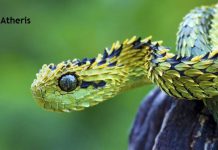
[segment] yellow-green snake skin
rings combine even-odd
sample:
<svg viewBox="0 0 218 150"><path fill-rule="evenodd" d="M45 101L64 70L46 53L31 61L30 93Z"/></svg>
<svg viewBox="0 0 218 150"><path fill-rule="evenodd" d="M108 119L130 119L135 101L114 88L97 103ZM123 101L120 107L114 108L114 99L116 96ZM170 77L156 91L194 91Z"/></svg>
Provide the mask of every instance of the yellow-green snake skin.
<svg viewBox="0 0 218 150"><path fill-rule="evenodd" d="M36 74L36 78L32 84L31 89L34 97L41 106L48 110L64 112L68 112L74 110L80 110L97 104L113 97L123 91L131 89L135 87L154 83L169 95L179 99L198 100L205 100L218 95L218 3L217 5L200 7L193 10L186 16L181 24L177 37L177 54L170 53L168 48L162 45L161 41L152 42L150 37L144 39L133 37L122 42L116 42L110 48L106 48L103 53L94 58L79 60L77 59L64 61L56 65L55 64L43 65L41 70Z"/></svg>

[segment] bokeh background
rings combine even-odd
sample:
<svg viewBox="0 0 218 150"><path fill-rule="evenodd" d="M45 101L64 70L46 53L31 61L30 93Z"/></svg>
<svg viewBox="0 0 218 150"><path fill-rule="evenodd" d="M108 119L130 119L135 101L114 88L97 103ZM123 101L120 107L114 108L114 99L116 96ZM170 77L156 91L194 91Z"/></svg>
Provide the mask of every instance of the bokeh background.
<svg viewBox="0 0 218 150"><path fill-rule="evenodd" d="M122 94L114 98L95 107L86 110L82 112L62 113L57 113L47 112L42 109L36 104L31 95L30 86L38 70L43 64L52 62L57 63L63 60L87 57L94 57L106 47L116 40L123 40L134 35L145 37L153 34L153 40L163 40L165 44L175 50L175 45L177 28L184 15L197 6L212 4L218 0L184 0L180 1L170 0L96 0L89 1L79 0L70 1L68 0L62 1L41 0L35 1L20 0L22 1L0 0L0 17L24 17L26 16L31 18L31 24L13 25L0 25L0 134L0 149L3 150L39 150L66 150L70 149L77 150L118 150L127 149L128 143L128 136L136 113L141 101L148 91L152 89L152 85L145 86Z"/></svg>

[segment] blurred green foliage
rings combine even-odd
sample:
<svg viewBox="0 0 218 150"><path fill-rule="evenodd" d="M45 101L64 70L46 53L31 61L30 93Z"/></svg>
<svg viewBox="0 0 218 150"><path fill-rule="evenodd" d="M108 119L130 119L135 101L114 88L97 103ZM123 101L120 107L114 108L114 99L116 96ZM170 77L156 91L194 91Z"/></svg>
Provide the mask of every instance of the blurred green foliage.
<svg viewBox="0 0 218 150"><path fill-rule="evenodd" d="M80 150L116 150L127 149L129 132L140 102L153 86L147 86L124 93L116 97L111 100L82 112L62 113L53 113L44 111L36 104L31 95L30 86L36 74L43 63L48 63L52 62L57 63L63 60L76 58L93 57L98 53L102 51L104 47L109 46L116 40L123 40L134 35L145 37L153 34L153 40L163 40L165 44L169 46L174 50L175 46L177 28L184 15L196 6L200 6L206 4L213 4L217 0L185 0L181 1L169 0L118 0L67 1L45 1L41 0L37 1L12 1L0 0L0 17L8 16L19 17L24 17L26 16L31 18L31 24L27 25L0 25L0 62L1 66L0 81L0 150L22 150L35 149L46 150L50 149L55 150L71 149Z"/></svg>

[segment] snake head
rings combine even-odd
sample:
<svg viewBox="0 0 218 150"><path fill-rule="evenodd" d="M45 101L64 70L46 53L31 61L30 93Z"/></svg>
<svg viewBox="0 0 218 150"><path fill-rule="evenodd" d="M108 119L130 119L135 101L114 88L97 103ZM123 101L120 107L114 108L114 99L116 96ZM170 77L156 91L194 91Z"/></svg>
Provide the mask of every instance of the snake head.
<svg viewBox="0 0 218 150"><path fill-rule="evenodd" d="M92 59L88 59L86 58L81 61L75 59L62 62L57 65L52 64L44 65L37 75L31 86L33 96L42 107L48 110L64 112L68 112L74 110L81 110L88 107L93 106L103 101L111 98L115 96L119 93L126 90L146 84L151 82L147 77L147 70L150 59L150 49L149 45L151 45L150 37L143 39L134 37L129 40L125 40L121 45L120 42L114 43L110 49L106 48L103 53Z"/></svg>
<svg viewBox="0 0 218 150"><path fill-rule="evenodd" d="M34 97L39 104L44 108L51 111L68 112L74 110L81 110L88 107L95 105L101 102L114 96L119 90L117 89L121 83L115 78L115 72L104 68L104 67L96 65L94 60L89 59L83 62L76 60L72 61L68 61L62 62L57 65L51 64L47 65L43 65L40 71L36 74L36 78L31 85L31 89Z"/></svg>

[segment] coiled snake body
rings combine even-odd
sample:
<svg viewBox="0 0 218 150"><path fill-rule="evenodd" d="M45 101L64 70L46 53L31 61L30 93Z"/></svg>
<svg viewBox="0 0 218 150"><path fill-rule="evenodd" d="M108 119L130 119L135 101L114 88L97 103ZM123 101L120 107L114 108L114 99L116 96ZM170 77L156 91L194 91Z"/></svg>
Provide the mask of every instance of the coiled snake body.
<svg viewBox="0 0 218 150"><path fill-rule="evenodd" d="M121 43L115 42L110 49L106 48L103 53L94 58L90 59L85 58L81 61L77 59L64 61L56 65L52 64L44 65L37 75L37 77L32 84L31 88L34 96L41 106L49 110L67 112L74 110L80 110L97 104L103 101L115 96L121 92L135 87L148 84L153 82L169 95L181 99L198 100L213 101L208 99L218 95L218 5L206 6L192 10L184 19L180 26L177 38L177 55L169 52L169 49L162 45L162 41L152 42L150 37L143 39L134 37Z"/></svg>

